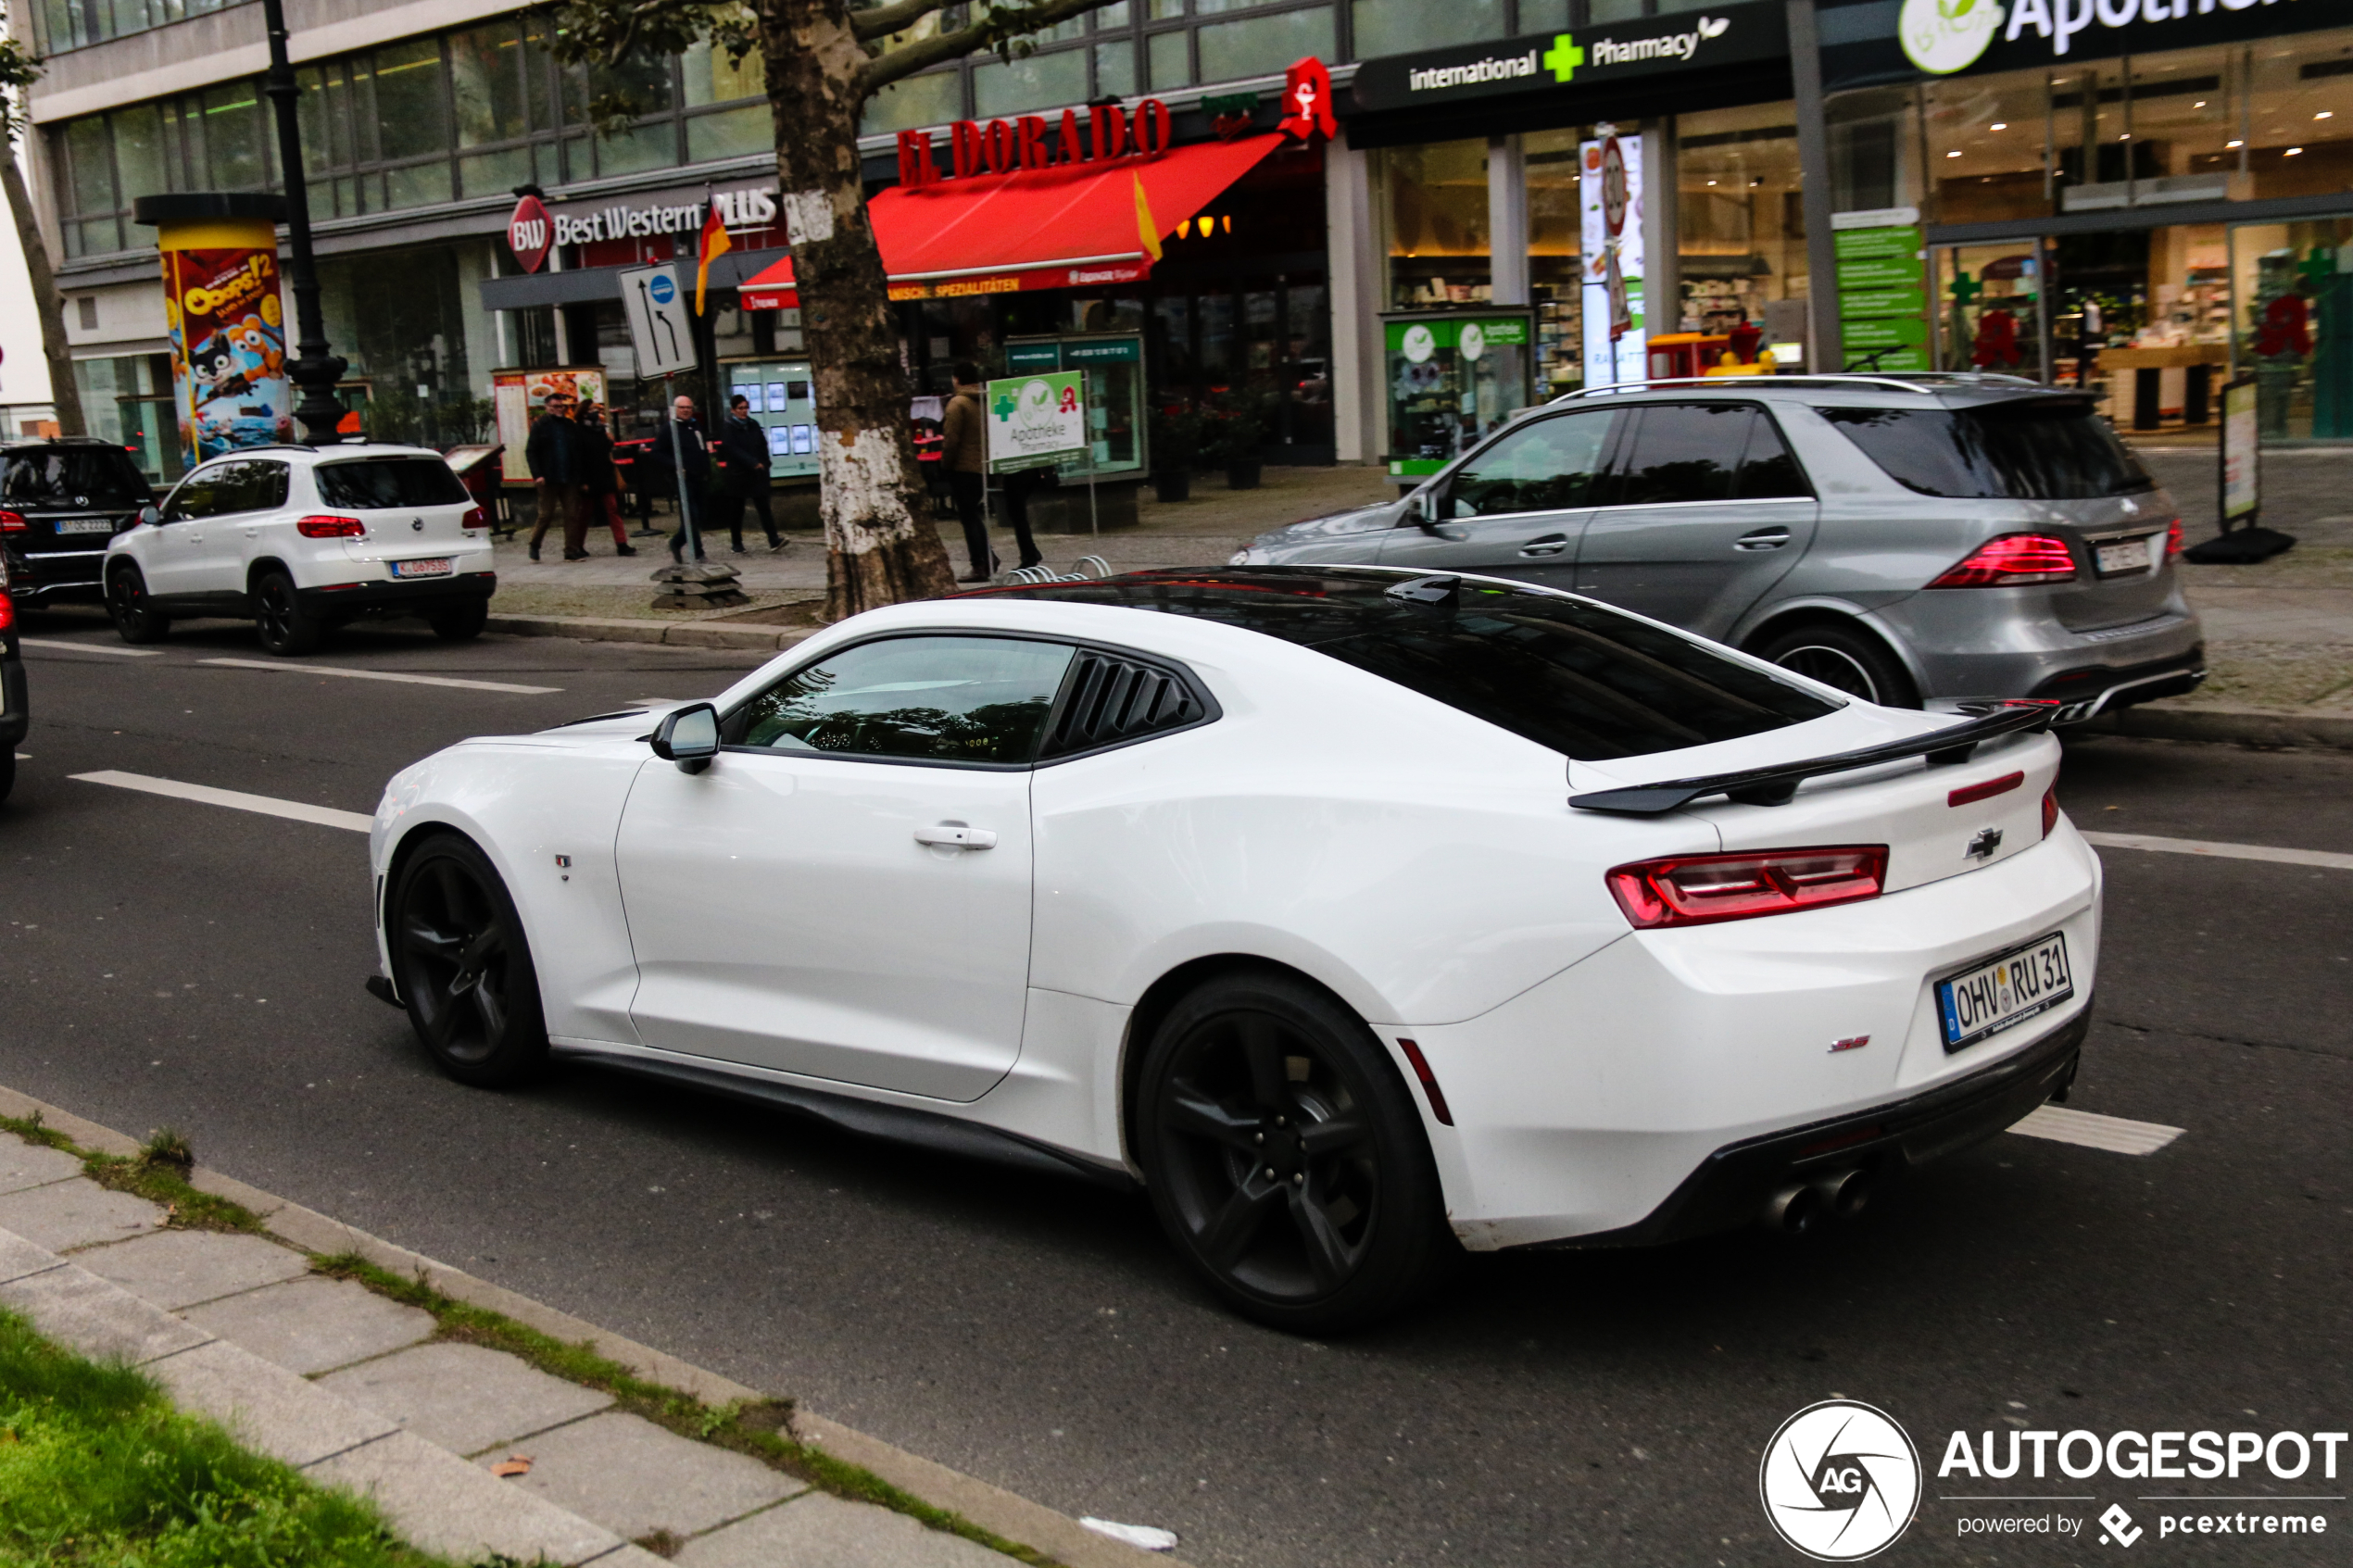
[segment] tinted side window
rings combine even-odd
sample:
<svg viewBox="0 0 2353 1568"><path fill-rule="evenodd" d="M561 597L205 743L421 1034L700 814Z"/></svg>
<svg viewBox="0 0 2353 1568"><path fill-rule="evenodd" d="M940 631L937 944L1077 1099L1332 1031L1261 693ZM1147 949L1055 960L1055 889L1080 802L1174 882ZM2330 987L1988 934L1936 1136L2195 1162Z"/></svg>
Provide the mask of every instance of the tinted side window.
<svg viewBox="0 0 2353 1568"><path fill-rule="evenodd" d="M253 460L245 465L246 470L241 498L240 510L267 510L284 507L289 492L290 469L283 461Z"/></svg>
<svg viewBox="0 0 2353 1568"><path fill-rule="evenodd" d="M1759 411L1753 416L1748 442L1735 483L1736 498L1754 499L1810 496L1812 493L1806 477L1770 417Z"/></svg>
<svg viewBox="0 0 2353 1568"><path fill-rule="evenodd" d="M1732 480L1755 412L1747 406L1734 404L1646 405L1634 411L1638 420L1630 442L1616 464L1610 505L1645 505L1719 501L1732 498Z"/></svg>
<svg viewBox="0 0 2353 1568"><path fill-rule="evenodd" d="M2072 398L2045 398L1967 410L1824 408L1818 410L1889 475L1914 492L1936 496L1973 498L2088 499L2147 490L2155 483L2089 405Z"/></svg>
<svg viewBox="0 0 2353 1568"><path fill-rule="evenodd" d="M175 490L163 510L166 521L208 518L238 509L236 498L242 493L244 462L217 463L190 474Z"/></svg>
<svg viewBox="0 0 2353 1568"><path fill-rule="evenodd" d="M313 470L322 505L355 510L385 509L462 504L471 499L462 483L445 461L435 458L414 457L323 464Z"/></svg>
<svg viewBox="0 0 2353 1568"><path fill-rule="evenodd" d="M1592 482L1605 453L1615 410L1587 410L1537 420L1510 434L1476 458L1449 482L1446 516L1460 517L1557 509L1587 505Z"/></svg>
<svg viewBox="0 0 2353 1568"><path fill-rule="evenodd" d="M787 751L932 761L1025 764L1033 760L1074 651L1068 646L1008 638L924 636L887 639L857 646L786 677L731 715L726 725L731 744Z"/></svg>

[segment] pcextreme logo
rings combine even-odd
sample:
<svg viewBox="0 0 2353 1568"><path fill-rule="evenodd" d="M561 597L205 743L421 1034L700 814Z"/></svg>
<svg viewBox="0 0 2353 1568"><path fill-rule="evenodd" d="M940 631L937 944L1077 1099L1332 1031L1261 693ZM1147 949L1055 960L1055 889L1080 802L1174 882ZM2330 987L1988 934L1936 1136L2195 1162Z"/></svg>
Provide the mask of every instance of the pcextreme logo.
<svg viewBox="0 0 2353 1568"><path fill-rule="evenodd" d="M1766 1447L1759 1474L1760 1496L1769 1523L1787 1544L1816 1561L1843 1562L1869 1558L1893 1544L1911 1522L1921 1496L1922 1464L1907 1433L1884 1411L1855 1400L1831 1399L1806 1408L1785 1421Z"/></svg>

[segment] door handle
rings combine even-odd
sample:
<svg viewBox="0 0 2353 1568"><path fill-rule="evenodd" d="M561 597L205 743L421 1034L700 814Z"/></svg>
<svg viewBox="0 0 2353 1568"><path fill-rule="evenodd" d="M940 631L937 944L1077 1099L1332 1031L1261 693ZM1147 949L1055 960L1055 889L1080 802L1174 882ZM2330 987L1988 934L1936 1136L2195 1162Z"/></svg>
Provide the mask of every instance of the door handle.
<svg viewBox="0 0 2353 1568"><path fill-rule="evenodd" d="M1741 537L1734 546L1737 549L1744 551L1759 551L1778 548L1791 541L1792 533L1788 528L1777 526L1755 531Z"/></svg>
<svg viewBox="0 0 2353 1568"><path fill-rule="evenodd" d="M917 843L927 846L982 850L996 847L997 835L993 831L970 827L964 824L952 822L914 829L913 836Z"/></svg>
<svg viewBox="0 0 2353 1568"><path fill-rule="evenodd" d="M1522 557L1540 558L1555 556L1567 549L1570 542L1565 535L1554 534L1540 537L1529 542L1522 547L1519 553Z"/></svg>

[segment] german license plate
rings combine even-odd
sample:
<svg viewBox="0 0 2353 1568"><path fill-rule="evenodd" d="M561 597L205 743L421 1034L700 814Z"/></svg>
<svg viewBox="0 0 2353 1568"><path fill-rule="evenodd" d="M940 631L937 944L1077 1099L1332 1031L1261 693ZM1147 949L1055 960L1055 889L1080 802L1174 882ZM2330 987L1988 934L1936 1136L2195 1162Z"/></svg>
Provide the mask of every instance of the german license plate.
<svg viewBox="0 0 2353 1568"><path fill-rule="evenodd" d="M2104 576L2147 571L2152 561L2150 536L2143 536L2100 545L2095 549L2096 571Z"/></svg>
<svg viewBox="0 0 2353 1568"><path fill-rule="evenodd" d="M400 560L391 564L394 577L404 579L446 576L451 574L453 568L452 559L446 558Z"/></svg>
<svg viewBox="0 0 2353 1568"><path fill-rule="evenodd" d="M58 518L54 524L55 532L59 534L112 533L114 526L111 520L101 517Z"/></svg>
<svg viewBox="0 0 2353 1568"><path fill-rule="evenodd" d="M2064 933L2052 933L1935 985L1945 1049L1954 1053L2005 1029L2054 1008L2072 996L2071 972Z"/></svg>

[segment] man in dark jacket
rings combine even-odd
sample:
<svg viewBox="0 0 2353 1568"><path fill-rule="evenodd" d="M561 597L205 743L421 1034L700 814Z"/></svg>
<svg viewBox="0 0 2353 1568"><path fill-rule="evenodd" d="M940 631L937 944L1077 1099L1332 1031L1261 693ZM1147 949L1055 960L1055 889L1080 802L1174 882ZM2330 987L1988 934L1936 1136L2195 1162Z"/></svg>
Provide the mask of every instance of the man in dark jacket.
<svg viewBox="0 0 2353 1568"><path fill-rule="evenodd" d="M696 560L704 559L700 536L704 530L704 500L712 472L705 437L698 420L693 398L681 394L673 400L671 419L659 422L650 433L652 444L635 467L645 484L656 495L679 500L683 508L679 532L669 542L673 561L683 561L688 540L688 522L693 524Z"/></svg>
<svg viewBox="0 0 2353 1568"><path fill-rule="evenodd" d="M546 400L544 412L533 426L525 446L526 463L534 483L535 508L535 529L528 545L531 560L539 560L541 544L551 526L560 519L564 531L564 560L586 558L585 494L590 465L588 446L573 419L573 398L569 393L555 391Z"/></svg>
<svg viewBox="0 0 2353 1568"><path fill-rule="evenodd" d="M718 436L721 494L715 509L725 514L734 553L744 554L742 529L744 508L749 504L759 515L771 552L780 552L786 546L777 531L771 508L771 460L765 428L750 417L749 398L740 394L730 398L727 417L722 423Z"/></svg>
<svg viewBox="0 0 2353 1568"><path fill-rule="evenodd" d="M612 455L613 440L605 424L603 405L591 398L580 406L575 423L586 451L588 476L583 489L586 528L604 521L610 527L617 555L626 557L636 554L628 540L619 504L620 481Z"/></svg>

